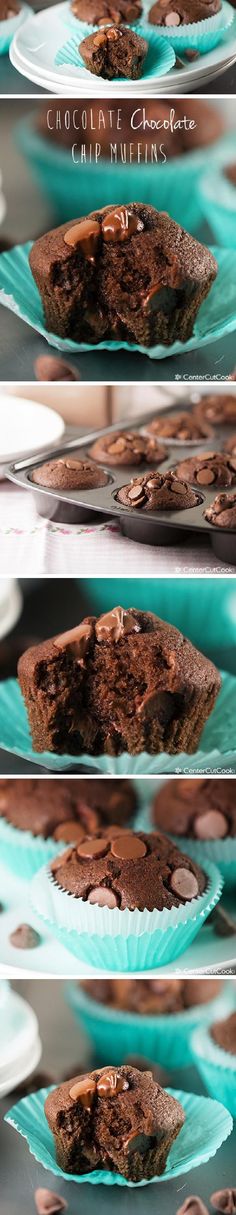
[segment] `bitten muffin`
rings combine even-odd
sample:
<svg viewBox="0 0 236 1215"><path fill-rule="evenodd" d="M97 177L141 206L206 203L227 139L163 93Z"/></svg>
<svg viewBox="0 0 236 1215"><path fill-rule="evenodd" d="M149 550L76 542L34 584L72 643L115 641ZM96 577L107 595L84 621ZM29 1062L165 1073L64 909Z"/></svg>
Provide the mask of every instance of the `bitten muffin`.
<svg viewBox="0 0 236 1215"><path fill-rule="evenodd" d="M53 880L60 889L78 899L103 907L144 911L162 910L185 905L206 890L206 878L200 867L165 836L158 833L135 833L128 829L121 830L118 826L111 826L71 848L51 862L50 869Z"/></svg>
<svg viewBox="0 0 236 1215"><path fill-rule="evenodd" d="M73 0L71 7L71 11L75 17L88 23L98 26L109 24L119 25L123 22L131 23L140 17L142 12L142 5L140 0L117 0L113 5L112 0Z"/></svg>
<svg viewBox="0 0 236 1215"><path fill-rule="evenodd" d="M77 1076L63 1084L48 1095L45 1104L45 1113L55 1144L57 1162L64 1172L81 1175L102 1169L113 1171L134 1182L160 1175L164 1172L168 1155L172 1145L185 1121L184 1111L177 1100L165 1092L153 1078L151 1071L141 1072L131 1066L111 1067L107 1066L82 1076Z"/></svg>
<svg viewBox="0 0 236 1215"><path fill-rule="evenodd" d="M228 836L236 837L236 792L235 781L231 779L217 779L204 777L195 779L188 778L171 780L161 787L154 798L152 816L155 827L169 831L175 835L195 838L199 840L222 839Z"/></svg>
<svg viewBox="0 0 236 1215"><path fill-rule="evenodd" d="M169 471L163 474L153 471L136 477L127 485L121 488L117 494L117 498L123 505L138 509L149 510L166 510L175 511L187 509L196 506L199 500L197 495L190 488L186 483L179 480L173 472Z"/></svg>
<svg viewBox="0 0 236 1215"><path fill-rule="evenodd" d="M217 273L217 263L210 251L189 235L165 213L158 212L152 207L137 202L120 206L108 207L55 229L36 240L30 252L30 266L42 300L46 327L51 332L78 342L84 341L96 344L103 340L117 340L149 346L158 342L169 345L178 339L184 344L191 335L199 308L209 292Z"/></svg>
<svg viewBox="0 0 236 1215"><path fill-rule="evenodd" d="M174 627L151 613L117 607L98 617L87 618L75 628L27 650L20 658L18 666L19 682L26 705L35 750L74 754L121 754L124 750L134 755L144 751L155 754L165 751L174 755L182 750L192 753L196 750L204 724L212 710L220 688L220 676L214 665L204 656Z"/></svg>
<svg viewBox="0 0 236 1215"><path fill-rule="evenodd" d="M0 816L14 827L23 831L29 831L36 836L41 836L46 839L51 836L66 842L83 835L98 830L100 826L116 820L121 826L132 822L136 808L136 795L132 781L124 779L72 779L43 779L29 778L25 779L0 779Z"/></svg>
<svg viewBox="0 0 236 1215"><path fill-rule="evenodd" d="M132 465L144 463L160 463L166 459L166 451L164 447L156 441L154 437L148 438L138 432L132 431L121 430L119 431L114 431L104 435L97 439L90 449L90 453L96 461L112 466Z"/></svg>
<svg viewBox="0 0 236 1215"><path fill-rule="evenodd" d="M221 0L173 0L156 0L149 13L149 22L163 26L177 27L181 25L201 22L216 15L221 10Z"/></svg>
<svg viewBox="0 0 236 1215"><path fill-rule="evenodd" d="M160 437L164 439L172 439L180 441L194 441L198 442L203 438L211 437L213 433L212 429L205 420L197 420L194 414L190 411L175 412L172 416L168 413L162 415L158 414L147 424L145 428L148 435Z"/></svg>
<svg viewBox="0 0 236 1215"><path fill-rule="evenodd" d="M140 140L140 128L135 129L132 121L134 110L133 102L126 98L120 114L119 102L114 101L112 109L114 118L111 127L108 114L103 126L100 121L101 109L100 103L93 99L93 103L87 114L87 127L85 132L82 125L82 114L85 104L77 99L75 126L74 121L75 108L74 101L60 99L60 121L58 121L58 104L51 98L50 107L43 105L37 113L37 129L42 137L70 151L75 138L80 147L85 144L87 155L91 145L93 149L99 135L99 141L103 158L110 157L110 141L118 136L122 144L132 142L132 148L136 156ZM174 122L170 123L170 104L169 100L145 99L145 112L149 125L145 130L145 142L149 148L157 135L159 141L161 136L168 159L193 152L195 148L209 146L223 134L224 124L220 111L203 101L188 97L188 118L192 125L186 124L186 105L182 98L175 98L175 108ZM93 5L93 0L78 0L78 6L75 0L74 15L92 24L99 24L97 5ZM121 12L119 3L116 7L116 14L111 9L105 21L116 23L116 15L122 22L135 20L133 16L128 17L129 8L126 0L124 0L125 14ZM105 24L104 15L100 23Z"/></svg>
<svg viewBox="0 0 236 1215"><path fill-rule="evenodd" d="M194 413L196 419L215 425L236 424L236 395L231 392L227 392L223 394L213 393L203 398L195 407Z"/></svg>
<svg viewBox="0 0 236 1215"><path fill-rule="evenodd" d="M87 69L95 75L108 79L122 78L135 79L141 78L148 50L148 45L147 41L127 26L113 24L107 28L101 29L87 36L79 45L79 51Z"/></svg>
<svg viewBox="0 0 236 1215"><path fill-rule="evenodd" d="M234 530L236 527L236 493L232 494L222 493L215 498L213 503L205 510L205 517L208 522L219 527L225 528L228 530Z"/></svg>
<svg viewBox="0 0 236 1215"><path fill-rule="evenodd" d="M150 979L117 979L95 980L82 980L79 985L91 999L115 1009L131 1012L141 1016L159 1016L178 1013L190 1008L206 1004L215 998L222 989L223 984L220 980Z"/></svg>
<svg viewBox="0 0 236 1215"><path fill-rule="evenodd" d="M0 22L3 21L8 20L17 16L20 11L21 6L17 2L17 0L0 0Z"/></svg>
<svg viewBox="0 0 236 1215"><path fill-rule="evenodd" d="M219 1047L231 1055L236 1055L236 1011L233 1012L225 1019L212 1025L210 1033L212 1038Z"/></svg>
<svg viewBox="0 0 236 1215"><path fill-rule="evenodd" d="M236 482L236 459L224 453L208 451L184 460L179 463L175 469L175 476L182 478L191 483L194 482L199 485L206 488L214 484L221 485L234 485Z"/></svg>
<svg viewBox="0 0 236 1215"><path fill-rule="evenodd" d="M31 474L31 481L46 488L71 489L82 489L84 490L102 487L107 484L108 478L104 472L85 459L76 459L76 456L66 456L55 460L51 460L35 468Z"/></svg>

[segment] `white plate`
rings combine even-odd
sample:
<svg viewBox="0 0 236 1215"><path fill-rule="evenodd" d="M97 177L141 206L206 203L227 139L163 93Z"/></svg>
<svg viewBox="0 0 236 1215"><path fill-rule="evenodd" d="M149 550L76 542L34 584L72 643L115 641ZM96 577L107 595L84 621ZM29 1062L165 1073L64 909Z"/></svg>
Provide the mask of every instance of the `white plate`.
<svg viewBox="0 0 236 1215"><path fill-rule="evenodd" d="M96 80L84 69L55 68L54 60L57 52L70 35L70 31L61 18L66 6L64 3L30 17L15 35L10 48L10 58L13 65L28 78L53 92L58 92L59 87L69 95L79 95L80 89L84 93L85 82L89 83L90 91L96 95L101 95L105 88L108 95L125 95L127 91L126 85ZM154 82L148 92L158 94L165 93L166 89L170 91L182 92L190 90L192 85L200 84L215 77L227 68L229 62L233 64L236 58L236 21L224 38L224 42L212 51L204 55L194 64L188 64L181 72L173 68L169 74ZM136 81L131 87L136 95L143 91L142 81Z"/></svg>
<svg viewBox="0 0 236 1215"><path fill-rule="evenodd" d="M42 1049L39 1034L39 1030L37 1018L33 1010L20 995L9 990L7 1002L0 1014L0 1097L4 1096L8 1092L18 1083L33 1071L40 1060Z"/></svg>
<svg viewBox="0 0 236 1215"><path fill-rule="evenodd" d="M0 977L46 977L50 975L55 978L92 976L93 977L105 977L105 973L79 962L62 946L54 939L49 931L31 910L29 892L29 884L18 879L0 863L0 879L1 899L6 909L0 916ZM204 926L196 939L188 950L184 952L176 962L162 968L145 972L145 977L185 975L192 976L206 974L215 974L223 969L226 974L230 973L230 968L236 966L236 938L224 938L216 937L211 926ZM35 949L27 952L14 949L9 942L9 935L21 922L28 922L40 933L42 944ZM141 977L140 972L138 976L133 972L132 977Z"/></svg>
<svg viewBox="0 0 236 1215"><path fill-rule="evenodd" d="M41 452L60 440L64 433L65 427L63 419L53 410L41 404L22 398L6 395L0 391L0 466L15 459L21 459L30 454Z"/></svg>

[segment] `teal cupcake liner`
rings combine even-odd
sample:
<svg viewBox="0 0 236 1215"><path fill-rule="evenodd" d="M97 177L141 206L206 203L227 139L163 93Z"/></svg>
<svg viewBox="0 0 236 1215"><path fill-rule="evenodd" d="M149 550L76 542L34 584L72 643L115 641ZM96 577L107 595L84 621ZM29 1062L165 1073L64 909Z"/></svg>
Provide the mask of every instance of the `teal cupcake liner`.
<svg viewBox="0 0 236 1215"><path fill-rule="evenodd" d="M21 1100L5 1116L5 1121L26 1140L31 1154L43 1167L64 1180L73 1181L79 1184L83 1183L126 1186L130 1188L138 1188L151 1184L171 1180L206 1162L215 1155L221 1145L231 1133L233 1124L230 1114L219 1102L171 1088L165 1090L183 1105L185 1113L185 1122L170 1151L164 1173L159 1177L155 1177L148 1181L144 1180L137 1183L130 1182L120 1175L104 1170L98 1171L81 1176L64 1173L56 1162L54 1141L45 1116L44 1107L46 1098L55 1086L49 1086Z"/></svg>
<svg viewBox="0 0 236 1215"><path fill-rule="evenodd" d="M22 831L14 827L5 820L0 817L0 860L8 868L19 878L23 880L30 880L37 871L44 865L48 863L57 855L66 849L66 842L59 843L51 838L45 839L39 836L35 836L29 831Z"/></svg>
<svg viewBox="0 0 236 1215"><path fill-rule="evenodd" d="M178 846L200 864L203 868L206 861L210 861L216 865L220 871L224 880L225 888L236 888L236 838L228 837L226 839L199 841L188 837L171 835L171 837Z"/></svg>
<svg viewBox="0 0 236 1215"><path fill-rule="evenodd" d="M217 868L209 863L204 867L208 879L206 891L187 905L162 911L134 911L104 908L89 903L80 898L73 899L67 892L60 889L47 869L43 869L36 874L31 885L31 899L34 910L47 924L52 932L80 961L84 960L89 965L109 971L141 971L168 964L184 952L198 933L204 921L220 899L223 883Z"/></svg>
<svg viewBox="0 0 236 1215"><path fill-rule="evenodd" d="M225 1016L233 1006L226 988L214 999L207 1004L192 1008L176 1014L150 1015L139 1015L132 1012L117 1010L102 1004L89 997L77 983L67 983L66 992L69 1005L78 1023L93 1044L93 1049L99 1062L106 1064L108 1059L110 1064L121 1065L129 1055L140 1056L169 1069L173 1069L190 1065L192 1061L191 1046L190 1041L193 1030L201 1024L208 1025L214 1020Z"/></svg>
<svg viewBox="0 0 236 1215"><path fill-rule="evenodd" d="M191 755L180 753L171 757L164 752L155 756L145 753L135 756L125 753L115 758L108 755L91 756L86 753L73 758L73 764L104 775L125 776L131 777L175 773L208 772L226 771L230 773L236 771L235 727L236 705L236 677L221 673L222 684L214 709L203 730L198 751ZM17 681L13 679L0 683L0 745L3 749L55 772L62 772L71 767L72 758L69 754L59 755L52 752L37 752L33 750L26 710L22 695Z"/></svg>
<svg viewBox="0 0 236 1215"><path fill-rule="evenodd" d="M0 55L7 54L8 51L13 38L18 29L32 12L32 8L27 4L22 4L20 11L15 17L0 22Z"/></svg>
<svg viewBox="0 0 236 1215"><path fill-rule="evenodd" d="M223 166L220 169L210 172L203 178L199 184L199 199L202 212L218 242L226 247L236 247L236 189L224 175ZM235 148L234 150L234 156L236 156Z"/></svg>
<svg viewBox="0 0 236 1215"><path fill-rule="evenodd" d="M212 17L206 19L199 22L177 27L161 27L161 32L166 39L171 42L175 51L180 53L189 49L198 51L204 53L211 51L221 42L225 34L233 23L235 15L231 5L227 0L223 0L220 12Z"/></svg>
<svg viewBox="0 0 236 1215"><path fill-rule="evenodd" d="M123 341L105 341L94 344L82 342L78 343L68 339L63 339L45 329L42 302L31 272L29 262L29 255L33 242L29 242L24 246L18 246L0 256L0 304L11 310L45 338L49 345L57 349L73 353L91 351L93 354L100 350L116 351L121 350L135 351L155 360L186 353L195 348L201 348L233 331L236 327L236 250L211 249L217 255L218 273L207 298L201 306L194 325L193 336L184 344L178 340L168 347L159 344L154 347L148 347Z"/></svg>
<svg viewBox="0 0 236 1215"><path fill-rule="evenodd" d="M217 1046L211 1038L208 1028L200 1029L199 1027L194 1033L191 1040L191 1048L194 1061L206 1088L213 1097L217 1095L217 1097L230 1112L233 1117L236 1118L236 1057L231 1055Z"/></svg>
<svg viewBox="0 0 236 1215"><path fill-rule="evenodd" d="M171 45L168 44L154 28L146 25L132 23L130 28L147 41L148 45L147 55L143 66L142 77L142 82L149 82L152 78L156 79L168 73L175 64L175 53ZM66 64L73 67L83 69L88 83L91 75L94 80L94 74L89 72L80 53L79 45L83 38L93 32L93 27L82 22L78 22L78 27L77 36L72 36L63 47L60 48L55 57L55 64L58 66ZM129 80L123 76L118 79L124 80L129 89ZM101 76L100 78L105 85L111 83Z"/></svg>

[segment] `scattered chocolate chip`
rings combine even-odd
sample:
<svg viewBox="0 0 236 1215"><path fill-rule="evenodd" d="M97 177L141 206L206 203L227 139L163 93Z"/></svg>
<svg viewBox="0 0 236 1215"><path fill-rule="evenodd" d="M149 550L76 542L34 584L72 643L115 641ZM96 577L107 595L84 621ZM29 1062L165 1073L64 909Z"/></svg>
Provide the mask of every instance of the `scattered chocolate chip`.
<svg viewBox="0 0 236 1215"><path fill-rule="evenodd" d="M219 906L213 910L207 922L208 924L211 923L214 931L216 935L222 937L226 937L236 935L236 922L226 910L223 906Z"/></svg>
<svg viewBox="0 0 236 1215"><path fill-rule="evenodd" d="M208 1210L203 1202L199 1196L193 1196L187 1197L182 1205L177 1211L176 1215L208 1215Z"/></svg>
<svg viewBox="0 0 236 1215"><path fill-rule="evenodd" d="M20 924L14 932L12 932L9 936L10 943L16 948L25 950L37 948L41 943L41 938L38 932L31 926L27 924Z"/></svg>
<svg viewBox="0 0 236 1215"><path fill-rule="evenodd" d="M191 62L199 58L200 52L197 51L190 48L188 48L185 52L185 56L189 62Z"/></svg>
<svg viewBox="0 0 236 1215"><path fill-rule="evenodd" d="M217 810L208 810L205 814L197 816L194 821L194 830L197 838L205 840L214 840L223 838L227 835L228 829L227 821L223 813Z"/></svg>
<svg viewBox="0 0 236 1215"><path fill-rule="evenodd" d="M55 356L47 355L41 355L35 360L34 369L36 379L41 382L60 381L75 381L80 378L78 373L68 364Z"/></svg>
<svg viewBox="0 0 236 1215"><path fill-rule="evenodd" d="M101 907L106 906L111 909L115 908L118 904L118 900L115 894L109 887L103 886L99 886L94 888L93 888L88 896L88 902L91 904L96 904Z"/></svg>
<svg viewBox="0 0 236 1215"><path fill-rule="evenodd" d="M214 1192L211 1196L210 1201L212 1205L216 1210L224 1213L224 1215L236 1215L236 1189L228 1187L220 1191Z"/></svg>
<svg viewBox="0 0 236 1215"><path fill-rule="evenodd" d="M54 1215L54 1213L66 1210L68 1206L66 1200L56 1193L52 1192L47 1189L41 1188L37 1188L34 1193L35 1204L38 1215Z"/></svg>
<svg viewBox="0 0 236 1215"><path fill-rule="evenodd" d="M198 895L198 885L196 877L190 870L183 868L179 868L174 870L171 876L170 885L174 893L179 897L185 900L190 900Z"/></svg>

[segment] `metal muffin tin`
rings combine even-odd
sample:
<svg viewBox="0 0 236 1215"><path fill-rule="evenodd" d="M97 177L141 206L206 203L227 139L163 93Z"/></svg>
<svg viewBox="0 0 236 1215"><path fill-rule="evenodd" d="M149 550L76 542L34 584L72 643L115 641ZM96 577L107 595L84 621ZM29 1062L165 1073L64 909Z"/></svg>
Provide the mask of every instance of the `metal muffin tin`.
<svg viewBox="0 0 236 1215"><path fill-rule="evenodd" d="M236 430L236 426L217 426L211 439L196 441L165 441L158 435L158 440L166 449L166 458L158 465L149 464L109 466L105 463L97 466L103 467L109 478L106 486L90 490L47 489L32 482L31 477L33 470L47 461L66 454L78 452L82 456L91 459L90 448L97 439L117 431L139 430L144 434L148 423L155 416L153 411L130 421L115 424L90 433L78 439L69 440L58 448L49 451L37 458L18 461L7 465L6 475L17 484L33 493L38 513L49 520L65 523L86 523L94 521L94 511L97 522L113 516L118 520L123 534L136 541L153 545L161 545L181 543L188 532L210 536L213 551L222 561L236 566L236 531L219 528L209 523L204 517L204 512L219 492L233 492L234 487L199 487L192 482L192 487L198 495L198 504L194 507L177 511L145 511L124 506L117 500L118 490L133 478L153 468L162 471L175 468L178 463L189 456L210 450L222 450L226 440ZM179 412L181 405L165 409L165 416Z"/></svg>

